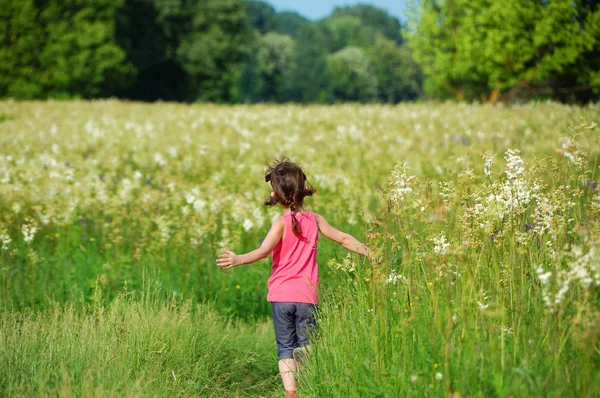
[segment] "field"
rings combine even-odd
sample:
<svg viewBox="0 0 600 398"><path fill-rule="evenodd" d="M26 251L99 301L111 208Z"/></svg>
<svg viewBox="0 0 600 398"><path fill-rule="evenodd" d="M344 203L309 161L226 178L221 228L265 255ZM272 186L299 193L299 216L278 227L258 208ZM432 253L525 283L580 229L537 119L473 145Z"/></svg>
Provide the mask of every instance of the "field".
<svg viewBox="0 0 600 398"><path fill-rule="evenodd" d="M241 252L257 248L279 210L262 206L271 189L264 181L265 165L284 155L302 164L317 194L304 203L332 224L366 242L376 254L372 262L351 255L325 238L318 242L322 300L312 358L299 376L301 396L440 397L598 396L600 392L600 132L600 106L574 107L545 102L511 107L436 103L401 105L279 106L235 106L129 103L110 100L89 102L0 102L0 365L0 396L283 396L277 373L275 345L266 294L269 260L221 272L214 260L222 247Z"/></svg>

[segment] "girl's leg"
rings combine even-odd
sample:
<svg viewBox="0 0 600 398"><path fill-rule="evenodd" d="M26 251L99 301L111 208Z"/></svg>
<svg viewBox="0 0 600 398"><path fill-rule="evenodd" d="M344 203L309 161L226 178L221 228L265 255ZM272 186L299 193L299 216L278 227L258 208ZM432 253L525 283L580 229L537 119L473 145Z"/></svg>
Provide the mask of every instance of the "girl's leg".
<svg viewBox="0 0 600 398"><path fill-rule="evenodd" d="M295 372L297 372L297 368L295 360L292 358L285 358L278 361L279 369L285 390L288 391L296 391L296 387Z"/></svg>
<svg viewBox="0 0 600 398"><path fill-rule="evenodd" d="M297 368L293 355L293 350L298 347L296 332L296 318L295 320L296 307L296 303L285 303L273 302L272 305L275 334L278 348L278 356L279 360L278 365L283 384L286 391L295 393L296 387L295 373Z"/></svg>

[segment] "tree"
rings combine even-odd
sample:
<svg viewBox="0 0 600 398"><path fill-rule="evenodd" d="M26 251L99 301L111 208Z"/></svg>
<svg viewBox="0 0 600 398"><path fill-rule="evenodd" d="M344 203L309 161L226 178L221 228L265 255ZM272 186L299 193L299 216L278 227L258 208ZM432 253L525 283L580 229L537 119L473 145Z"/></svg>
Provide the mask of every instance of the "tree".
<svg viewBox="0 0 600 398"><path fill-rule="evenodd" d="M257 30L261 34L272 32L278 33L294 37L302 24L309 21L295 12L276 12L274 8L269 4L263 1L258 1L252 0L250 1L245 1L246 13L248 18L249 24Z"/></svg>
<svg viewBox="0 0 600 398"><path fill-rule="evenodd" d="M379 34L391 40L395 41L398 45L402 44L403 40L401 32L402 27L398 19L389 15L387 11L368 5L361 4L356 6L339 7L335 9L331 17L333 19L341 17L354 17L358 18L363 26L373 29Z"/></svg>
<svg viewBox="0 0 600 398"><path fill-rule="evenodd" d="M327 59L327 71L331 84L333 95L336 100L347 101L355 101L366 102L374 99L377 94L377 79L373 71L369 60L360 48L354 47L347 47L331 55Z"/></svg>
<svg viewBox="0 0 600 398"><path fill-rule="evenodd" d="M254 27L261 35L275 30L276 28L276 22L275 20L276 12L271 5L263 1L245 1L245 9L250 26Z"/></svg>
<svg viewBox="0 0 600 398"><path fill-rule="evenodd" d="M327 48L328 44L321 28L315 24L309 23L305 23L300 29L296 38L292 58L292 70L290 74L290 99L295 101L308 102L326 102L328 99L328 78L326 74L326 61L328 53Z"/></svg>
<svg viewBox="0 0 600 398"><path fill-rule="evenodd" d="M231 90L238 87L240 73L237 65L243 60L250 33L243 4L238 0L203 0L195 3L189 23L189 30L182 39L177 51L177 60L189 77L190 87L188 99L196 100L223 101L228 102L236 99L235 91Z"/></svg>
<svg viewBox="0 0 600 398"><path fill-rule="evenodd" d="M115 43L114 17L122 2L109 0L59 0L34 1L25 0L21 2L8 1L8 5L2 7L2 18L5 22L0 56L3 70L0 88L2 94L22 98L68 97L77 96L88 98L113 95L126 84L134 73L134 69L126 61L126 52Z"/></svg>
<svg viewBox="0 0 600 398"><path fill-rule="evenodd" d="M412 100L420 96L421 92L422 76L421 69L412 57L412 52L409 47L405 44L399 48L395 42L384 37L380 36L372 47L368 50L368 54L371 60L373 70L378 82L378 96L380 100L385 102L394 103L404 100Z"/></svg>
<svg viewBox="0 0 600 398"><path fill-rule="evenodd" d="M293 49L293 39L288 36L275 33L268 33L260 38L259 43L257 56L258 60L259 82L259 95L262 100L271 101L284 101L287 90L286 84L290 81L288 77Z"/></svg>
<svg viewBox="0 0 600 398"><path fill-rule="evenodd" d="M302 25L308 22L308 20L297 13L293 12L280 12L275 15L274 27L273 31L282 34L290 36L294 38L296 37L297 33Z"/></svg>
<svg viewBox="0 0 600 398"><path fill-rule="evenodd" d="M41 97L43 88L40 83L39 54L43 47L43 31L38 21L37 10L32 0L25 0L18 2L11 0L0 0L0 96L29 99Z"/></svg>
<svg viewBox="0 0 600 398"><path fill-rule="evenodd" d="M326 20L326 27L328 28L330 35L330 44L329 48L330 52L336 52L348 46L365 48L369 46L375 41L376 31L368 26L364 26L358 17L350 16L338 16L340 17L330 18Z"/></svg>
<svg viewBox="0 0 600 398"><path fill-rule="evenodd" d="M129 60L135 65L139 72L132 89L123 94L131 98L150 100L161 99L185 101L205 100L216 101L238 101L240 96L238 91L240 75L239 65L243 59L252 36L246 15L245 6L240 0L126 0L125 7L117 20L118 24L120 41L127 50Z"/></svg>
<svg viewBox="0 0 600 398"><path fill-rule="evenodd" d="M417 21L411 28L410 43L427 76L429 93L438 95L449 94L466 99L490 98L494 100L502 95L511 101L520 93L546 93L551 94L562 91L578 90L582 87L566 87L561 85L568 81L564 77L573 73L578 65L586 65L586 71L576 72L583 88L590 90L598 86L594 78L598 57L596 51L600 37L600 20L597 2L576 2L565 0L553 0L524 2L517 0L450 0L444 1L422 0ZM597 61L587 61L589 56Z"/></svg>

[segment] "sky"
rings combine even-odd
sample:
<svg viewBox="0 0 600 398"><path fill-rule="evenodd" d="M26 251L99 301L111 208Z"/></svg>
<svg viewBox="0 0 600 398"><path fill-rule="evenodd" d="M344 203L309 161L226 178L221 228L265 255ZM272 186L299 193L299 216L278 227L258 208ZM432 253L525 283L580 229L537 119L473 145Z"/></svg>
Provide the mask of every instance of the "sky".
<svg viewBox="0 0 600 398"><path fill-rule="evenodd" d="M330 14L333 9L337 6L341 6L354 5L359 3L372 5L386 10L392 15L399 18L402 21L406 21L406 16L404 14L408 0L319 0L266 0L272 4L277 11L294 11L312 20L320 19Z"/></svg>

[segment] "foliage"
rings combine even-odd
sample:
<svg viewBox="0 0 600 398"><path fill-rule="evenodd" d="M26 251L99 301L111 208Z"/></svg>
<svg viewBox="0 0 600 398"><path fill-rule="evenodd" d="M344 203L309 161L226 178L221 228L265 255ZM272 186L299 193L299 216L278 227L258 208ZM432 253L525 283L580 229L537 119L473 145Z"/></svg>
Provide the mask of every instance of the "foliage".
<svg viewBox="0 0 600 398"><path fill-rule="evenodd" d="M392 41L383 37L379 37L368 51L368 53L378 84L377 90L379 99L383 102L396 103L400 101L411 100L417 99L421 96L422 76L421 70L414 60L410 48L405 44L399 47Z"/></svg>
<svg viewBox="0 0 600 398"><path fill-rule="evenodd" d="M596 3L555 0L544 2L533 2L485 0L475 2L460 0L445 1L428 0L420 2L418 14L411 25L409 39L417 60L422 66L427 76L427 91L434 96L454 96L460 99L497 98L499 93L503 93L513 100L520 93L547 93L556 98L565 98L561 94L582 92L583 96L591 94L592 88L599 88L594 79L598 58L597 46L600 39L600 20ZM573 69L581 69L574 79Z"/></svg>
<svg viewBox="0 0 600 398"><path fill-rule="evenodd" d="M389 15L386 11L370 5L363 4L359 4L355 6L337 7L332 14L331 19L336 19L342 17L354 17L358 18L363 26L373 29L380 35L394 41L398 45L402 44L403 40L401 31L402 27L398 19Z"/></svg>
<svg viewBox="0 0 600 398"><path fill-rule="evenodd" d="M113 95L122 87L127 85L134 71L131 66L125 62L126 54L115 42L114 21L115 15L121 4L119 1L56 1L50 0L34 2L28 1L16 2L12 1L4 2L0 16L3 22L0 32L2 45L0 51L1 76L0 81L0 95L21 98L63 98L77 96L87 98Z"/></svg>
<svg viewBox="0 0 600 398"><path fill-rule="evenodd" d="M345 101L356 101L365 102L373 99L377 94L377 78L373 72L369 59L365 56L360 48L354 47L347 47L331 55L327 59L327 72L330 79L332 92L335 98Z"/></svg>
<svg viewBox="0 0 600 398"><path fill-rule="evenodd" d="M303 25L298 32L295 43L294 50L292 57L292 64L290 88L291 95L295 100L303 102L327 102L329 95L329 90L326 72L326 61L328 53L326 37L323 31L319 26L307 23Z"/></svg>

